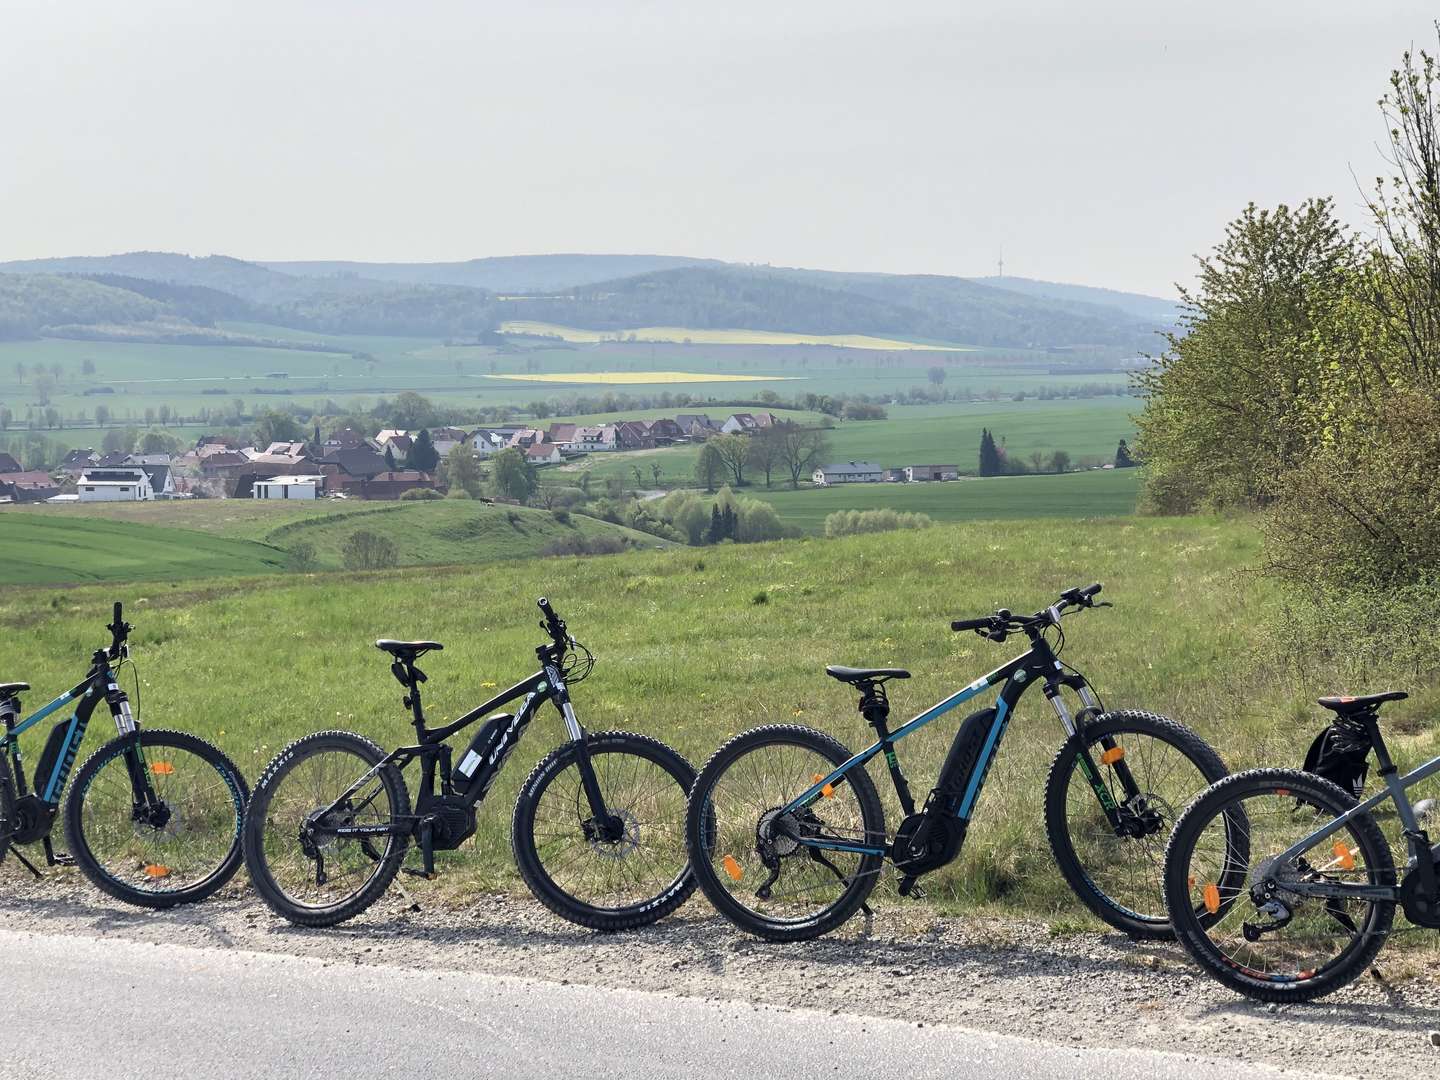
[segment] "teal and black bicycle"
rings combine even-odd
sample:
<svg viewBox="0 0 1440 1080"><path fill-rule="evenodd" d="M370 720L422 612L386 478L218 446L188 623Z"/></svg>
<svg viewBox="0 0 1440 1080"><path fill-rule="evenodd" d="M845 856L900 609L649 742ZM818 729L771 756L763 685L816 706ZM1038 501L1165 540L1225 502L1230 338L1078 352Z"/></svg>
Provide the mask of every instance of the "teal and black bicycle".
<svg viewBox="0 0 1440 1080"><path fill-rule="evenodd" d="M784 725L755 728L722 745L703 769L690 795L686 837L697 881L715 907L739 926L759 936L786 942L827 934L864 907L887 858L898 869L901 895L915 893L917 878L957 858L991 764L1020 697L1032 686L1041 686L1068 736L1053 759L1045 791L1045 819L1051 847L1061 873L1079 898L1103 920L1137 938L1165 939L1173 936L1162 890L1164 848L1177 815L1196 793L1227 774L1223 761L1198 735L1174 721L1140 710L1106 712L1083 675L1060 661L1063 615L1096 606L1099 585L1066 590L1052 606L1027 617L1003 609L988 617L952 622L954 631L974 631L994 643L1023 632L1031 648L891 731L885 683L911 677L905 669L828 667L827 674L861 692L859 710L879 739L854 755L829 735L807 727ZM894 744L957 706L999 685L996 703L962 722L933 788L919 811L897 759ZM880 797L864 765L883 754L904 817L893 836L887 832ZM1073 715L1062 694L1068 688L1082 705Z"/></svg>
<svg viewBox="0 0 1440 1080"><path fill-rule="evenodd" d="M132 626L123 620L121 604L115 603L110 647L94 651L89 671L81 682L22 721L20 695L31 687L23 682L0 682L0 862L9 851L38 878L41 871L18 848L40 842L49 866L77 864L96 887L121 901L153 908L166 908L207 898L229 881L241 864L241 827L249 791L240 771L219 749L187 732L140 729L117 673L131 662L128 641ZM107 704L119 732L82 765L65 804L65 832L71 854L56 853L51 837L69 776L93 713L102 701ZM62 716L51 731L28 785L18 736L47 717Z"/></svg>

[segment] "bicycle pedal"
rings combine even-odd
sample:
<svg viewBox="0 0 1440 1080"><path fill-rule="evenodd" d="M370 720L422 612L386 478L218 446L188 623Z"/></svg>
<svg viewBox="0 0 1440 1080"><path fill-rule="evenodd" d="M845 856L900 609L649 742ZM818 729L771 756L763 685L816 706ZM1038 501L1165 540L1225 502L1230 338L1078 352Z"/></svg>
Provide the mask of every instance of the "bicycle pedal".
<svg viewBox="0 0 1440 1080"><path fill-rule="evenodd" d="M49 859L50 865L64 867L68 867L76 865L76 860L74 856L68 853L60 852L52 854Z"/></svg>
<svg viewBox="0 0 1440 1080"><path fill-rule="evenodd" d="M407 874L427 880L433 881L438 878L438 873L432 871L427 873L424 869L405 867L401 870Z"/></svg>
<svg viewBox="0 0 1440 1080"><path fill-rule="evenodd" d="M901 879L898 889L899 895L917 900L925 899L926 894L915 877L907 876Z"/></svg>

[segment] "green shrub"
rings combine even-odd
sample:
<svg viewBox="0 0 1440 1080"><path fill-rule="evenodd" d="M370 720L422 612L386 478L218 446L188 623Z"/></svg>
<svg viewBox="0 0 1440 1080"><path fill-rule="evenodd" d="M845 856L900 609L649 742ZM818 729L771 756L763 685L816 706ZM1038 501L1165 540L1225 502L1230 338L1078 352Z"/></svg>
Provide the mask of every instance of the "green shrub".
<svg viewBox="0 0 1440 1080"><path fill-rule="evenodd" d="M899 512L886 508L863 511L838 511L827 516L825 523L825 536L829 538L858 534L883 532L904 529L929 528L933 523L931 518L924 513Z"/></svg>
<svg viewBox="0 0 1440 1080"><path fill-rule="evenodd" d="M352 570L368 570L389 568L398 565L399 555L397 545L387 537L365 530L357 530L342 544L341 553L345 566Z"/></svg>
<svg viewBox="0 0 1440 1080"><path fill-rule="evenodd" d="M425 501L440 500L444 498L443 494L437 490L430 488L413 488L403 492L400 496L401 501Z"/></svg>

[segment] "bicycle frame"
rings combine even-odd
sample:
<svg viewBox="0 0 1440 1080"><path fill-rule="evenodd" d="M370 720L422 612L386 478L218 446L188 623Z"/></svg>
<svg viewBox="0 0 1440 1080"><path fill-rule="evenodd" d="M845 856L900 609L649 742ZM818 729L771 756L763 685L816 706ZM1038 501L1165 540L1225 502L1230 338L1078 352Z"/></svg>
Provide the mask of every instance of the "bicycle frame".
<svg viewBox="0 0 1440 1080"><path fill-rule="evenodd" d="M1440 757L1436 757L1403 776L1399 776L1393 767L1381 769L1386 788L1303 838L1277 857L1275 865L1287 865L1315 846L1322 843L1343 829L1354 819L1375 809L1388 800L1394 802L1407 839L1420 833L1413 807L1405 791L1440 771ZM1392 901L1399 899L1399 886L1349 885L1321 882L1286 882L1285 889L1299 895L1343 899L1347 898ZM1407 872L1419 864L1419 853L1412 844L1406 866Z"/></svg>
<svg viewBox="0 0 1440 1080"><path fill-rule="evenodd" d="M932 721L997 684L1003 684L995 702L993 718L986 733L978 757L971 768L955 816L968 823L1015 708L1025 691L1039 682L1069 737L1077 733L1077 722L1060 694L1066 685L1077 692L1083 704L1082 717L1088 718L1099 713L1099 704L1082 675L1066 671L1042 633L1034 633L1029 650L939 702L890 733L880 726L881 738L846 761L783 807L784 812L802 811L824 797L825 789L843 780L851 770L861 767L883 752L906 815L913 813L913 806L894 751L894 744ZM1087 778L1112 825L1117 824L1119 808L1100 777L1087 748L1082 746L1080 759ZM799 843L807 847L884 856L889 848L822 837L797 837ZM1122 760L1115 769L1129 797L1139 792ZM937 779L937 787L942 786L950 778L943 775Z"/></svg>
<svg viewBox="0 0 1440 1080"><path fill-rule="evenodd" d="M545 645L536 650L541 659L541 670L505 690L446 725L434 729L425 724L417 683L412 683L405 703L411 707L419 743L398 748L369 770L328 806L324 813L334 813L385 767L393 765L402 770L418 758L421 763L421 786L414 810L405 824L340 826L331 831L339 838L399 835L409 835L423 829L429 804L437 798L435 790L436 769L439 765L441 798L455 795L451 774L452 748L445 741L504 705L521 698L525 699L491 752L492 782L542 705L548 701L557 706L572 741L579 745L579 770L590 806L597 819L609 817L586 749L585 733L575 714L554 648ZM466 808L479 804L488 792L490 783L469 788L463 797Z"/></svg>
<svg viewBox="0 0 1440 1080"><path fill-rule="evenodd" d="M119 686L106 654L102 651L96 653L91 670L84 680L23 720L17 720L17 712L0 713L4 730L0 734L0 754L10 754L17 800L37 799L44 811L30 827L12 834L12 840L22 844L48 838L70 774L94 711L102 700L109 703L119 734L123 736L137 730L127 697ZM74 703L70 716L58 722L65 726L54 748L53 764L47 776L35 778L35 792L29 792L19 745L19 735ZM137 800L144 801L154 797L148 778L142 773L131 778L136 785Z"/></svg>

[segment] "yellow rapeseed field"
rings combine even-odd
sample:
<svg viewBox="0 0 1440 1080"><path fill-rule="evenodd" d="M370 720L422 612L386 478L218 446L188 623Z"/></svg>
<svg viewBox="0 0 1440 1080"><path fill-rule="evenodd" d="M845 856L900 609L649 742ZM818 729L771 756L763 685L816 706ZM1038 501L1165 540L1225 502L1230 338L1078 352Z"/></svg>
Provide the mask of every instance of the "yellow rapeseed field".
<svg viewBox="0 0 1440 1080"><path fill-rule="evenodd" d="M897 351L969 351L961 347L925 344L860 334L831 335L740 329L696 329L680 327L646 327L616 331L601 331L533 321L516 320L503 322L500 327L501 333L551 337L574 343L596 343L604 341L633 340L637 342L684 343L711 345L820 345L850 348Z"/></svg>
<svg viewBox="0 0 1440 1080"><path fill-rule="evenodd" d="M495 375L485 377L498 379L553 383L624 385L647 384L761 381L786 381L797 378L767 375L743 375L712 373L695 373L671 371L636 371L632 372L585 372Z"/></svg>

